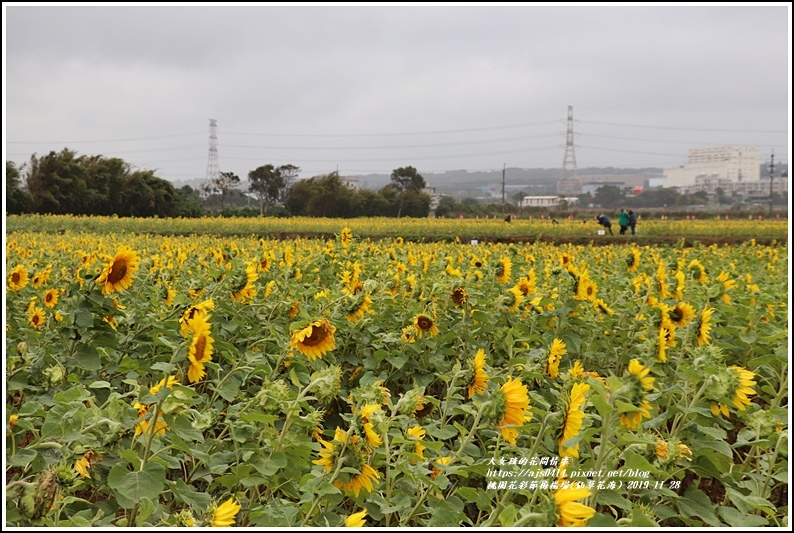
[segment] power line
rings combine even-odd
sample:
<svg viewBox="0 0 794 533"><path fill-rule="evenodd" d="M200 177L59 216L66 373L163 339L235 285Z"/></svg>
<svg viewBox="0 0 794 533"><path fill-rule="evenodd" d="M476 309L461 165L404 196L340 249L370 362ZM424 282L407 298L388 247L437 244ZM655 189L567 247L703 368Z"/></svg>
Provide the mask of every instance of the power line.
<svg viewBox="0 0 794 533"><path fill-rule="evenodd" d="M132 142L152 140L180 137L194 135L196 135L196 132L192 133L174 134L170 135L156 136L141 138L105 140L92 140L76 141L72 140L64 141L6 141L7 144L69 144L102 143L125 142Z"/></svg>
<svg viewBox="0 0 794 533"><path fill-rule="evenodd" d="M597 124L614 126L635 127L639 128L662 129L688 131L711 132L747 133L789 133L785 130L741 130L719 129L688 128L684 127L657 126L607 122L582 120L581 123Z"/></svg>

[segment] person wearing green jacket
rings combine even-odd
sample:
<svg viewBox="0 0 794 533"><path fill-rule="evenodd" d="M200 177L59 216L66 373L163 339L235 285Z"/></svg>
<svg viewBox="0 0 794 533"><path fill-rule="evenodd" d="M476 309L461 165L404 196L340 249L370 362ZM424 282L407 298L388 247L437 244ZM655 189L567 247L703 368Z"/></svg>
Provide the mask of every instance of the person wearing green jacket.
<svg viewBox="0 0 794 533"><path fill-rule="evenodd" d="M629 216L625 209L621 209L619 215L618 219L618 223L620 227L620 235L625 235L627 229L629 225Z"/></svg>

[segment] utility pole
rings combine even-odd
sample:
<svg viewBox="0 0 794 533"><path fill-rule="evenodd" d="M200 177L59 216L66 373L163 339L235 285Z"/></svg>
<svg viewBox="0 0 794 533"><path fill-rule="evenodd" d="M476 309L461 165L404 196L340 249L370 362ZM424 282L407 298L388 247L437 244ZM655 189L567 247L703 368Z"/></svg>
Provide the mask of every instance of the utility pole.
<svg viewBox="0 0 794 533"><path fill-rule="evenodd" d="M772 214L773 190L773 185L774 163L774 149L772 149L771 157L771 161L769 169L770 175L770 182L769 205L769 217L771 220Z"/></svg>
<svg viewBox="0 0 794 533"><path fill-rule="evenodd" d="M505 177L506 163L503 163L502 184L502 215L504 215L505 209Z"/></svg>

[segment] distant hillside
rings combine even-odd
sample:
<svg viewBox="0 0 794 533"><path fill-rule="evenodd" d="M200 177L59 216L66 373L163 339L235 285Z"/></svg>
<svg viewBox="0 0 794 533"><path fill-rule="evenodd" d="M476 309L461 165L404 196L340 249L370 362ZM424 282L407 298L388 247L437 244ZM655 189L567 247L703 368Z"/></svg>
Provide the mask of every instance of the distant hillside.
<svg viewBox="0 0 794 533"><path fill-rule="evenodd" d="M484 172L480 171L452 170L442 173L422 173L429 187L434 187L438 193L449 194L459 191L476 189L502 183L502 170ZM505 173L505 185L511 189L522 187L537 190L540 194L544 189L553 195L556 191L556 184L560 176L560 169L537 169L506 168ZM579 176L614 175L662 174L663 169L650 167L646 168L622 168L607 167L603 168L584 168L577 171ZM377 190L390 183L390 176L385 174L370 174L359 176L359 183L362 188Z"/></svg>

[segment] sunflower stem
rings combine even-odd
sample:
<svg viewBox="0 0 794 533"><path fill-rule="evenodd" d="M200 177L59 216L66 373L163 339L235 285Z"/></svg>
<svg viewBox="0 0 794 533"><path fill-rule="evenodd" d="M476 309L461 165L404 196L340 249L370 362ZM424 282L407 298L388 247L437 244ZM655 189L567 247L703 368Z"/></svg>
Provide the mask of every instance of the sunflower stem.
<svg viewBox="0 0 794 533"><path fill-rule="evenodd" d="M280 449L289 427L294 413L299 409L299 403L311 389L314 385L320 381L320 379L316 379L311 382L301 391L296 399L292 402L286 417L283 427L276 445L271 451L268 459L272 456L274 452Z"/></svg>

